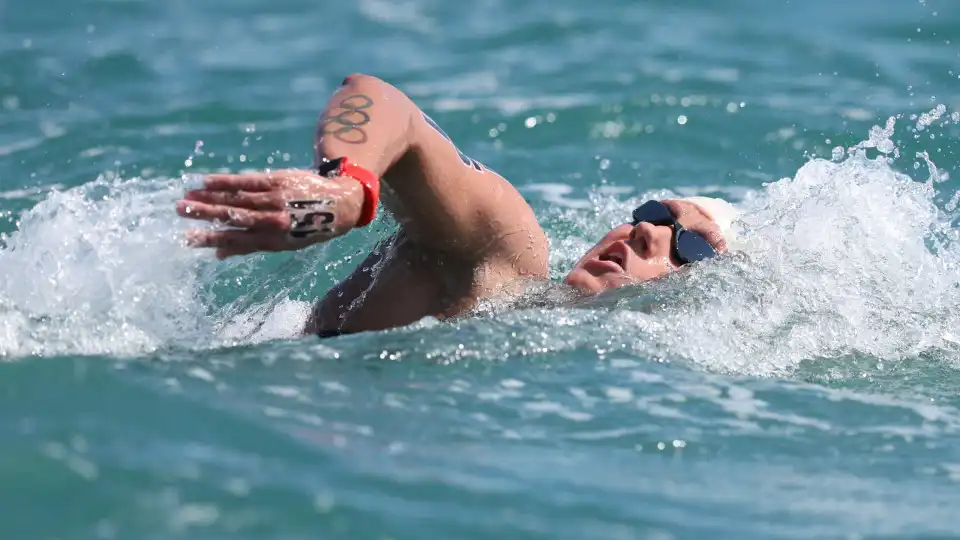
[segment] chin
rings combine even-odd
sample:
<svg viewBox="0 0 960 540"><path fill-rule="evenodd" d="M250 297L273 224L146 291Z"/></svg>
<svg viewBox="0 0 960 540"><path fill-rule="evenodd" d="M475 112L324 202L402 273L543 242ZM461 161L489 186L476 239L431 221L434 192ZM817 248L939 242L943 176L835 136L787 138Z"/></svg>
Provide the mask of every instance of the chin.
<svg viewBox="0 0 960 540"><path fill-rule="evenodd" d="M576 289L583 294L588 295L593 295L602 292L607 288L602 284L598 278L579 268L575 268L564 279L565 284Z"/></svg>

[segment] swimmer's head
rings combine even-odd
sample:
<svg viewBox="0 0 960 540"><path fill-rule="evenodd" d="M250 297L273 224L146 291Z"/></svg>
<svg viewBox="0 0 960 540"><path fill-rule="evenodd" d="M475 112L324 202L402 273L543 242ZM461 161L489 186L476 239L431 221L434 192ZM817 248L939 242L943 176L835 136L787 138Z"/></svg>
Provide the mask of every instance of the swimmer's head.
<svg viewBox="0 0 960 540"><path fill-rule="evenodd" d="M593 294L628 284L652 280L668 274L687 264L716 256L727 251L727 240L737 213L733 206L723 200L704 197L691 197L685 199L660 201L647 203L637 209L635 222L616 226L609 232L577 262L565 279L566 283L586 293ZM677 233L668 221L672 217L687 231L697 233L681 239L678 247L675 235ZM671 215L665 216L664 207Z"/></svg>

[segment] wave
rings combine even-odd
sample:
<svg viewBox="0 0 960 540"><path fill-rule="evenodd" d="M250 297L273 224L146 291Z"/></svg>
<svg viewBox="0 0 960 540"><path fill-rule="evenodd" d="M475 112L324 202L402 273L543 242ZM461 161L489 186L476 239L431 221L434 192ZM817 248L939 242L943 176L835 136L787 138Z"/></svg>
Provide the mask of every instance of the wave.
<svg viewBox="0 0 960 540"><path fill-rule="evenodd" d="M792 176L756 189L728 188L723 192L745 211L738 224L738 251L650 284L618 291L593 303L591 308L520 309L497 316L438 325L427 322L397 332L402 334L430 332L437 338L411 345L410 353L427 357L499 359L534 351L589 348L601 355L620 350L642 358L686 360L716 370L762 375L790 373L804 360L862 355L890 361L932 354L956 362L960 347L960 257L953 203L945 202L949 176L925 157L930 176L922 182L894 169L897 147L892 141L896 122L894 118L853 148L836 150L832 159L812 158ZM321 246L306 253L260 256L222 263L182 245L182 231L190 226L172 214L173 203L191 179L111 179L105 177L73 189L52 191L20 217L18 229L1 240L0 269L6 277L0 288L0 356L76 354L139 355L162 349L205 349L296 337L306 317L310 299L344 274L371 234L340 246ZM594 191L586 201L551 206L541 217L552 243L551 271L555 279L637 200L692 193L684 188L644 193L625 201L608 186ZM927 131L952 120L940 110L936 117L918 117ZM477 338L471 343L442 336L469 328ZM570 198L560 185L532 188Z"/></svg>

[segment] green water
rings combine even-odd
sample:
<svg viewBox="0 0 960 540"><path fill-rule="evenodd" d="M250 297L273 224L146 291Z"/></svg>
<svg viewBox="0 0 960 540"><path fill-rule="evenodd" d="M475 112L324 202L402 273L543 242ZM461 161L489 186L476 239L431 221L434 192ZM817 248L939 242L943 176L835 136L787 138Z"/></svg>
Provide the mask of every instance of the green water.
<svg viewBox="0 0 960 540"><path fill-rule="evenodd" d="M647 2L372 0L345 3L95 0L0 3L0 360L0 539L300 538L604 538L943 538L960 536L960 259L957 165L960 126L960 9L951 0ZM183 247L173 202L206 171L308 166L314 122L331 91L348 72L374 73L403 89L469 154L510 179L530 201L551 238L551 275L558 280L586 247L644 197L700 194L725 197L744 209L741 253L579 308L526 308L452 323L424 320L408 328L322 340L296 337L310 302L346 274L393 224L387 217L328 246L223 262Z"/></svg>

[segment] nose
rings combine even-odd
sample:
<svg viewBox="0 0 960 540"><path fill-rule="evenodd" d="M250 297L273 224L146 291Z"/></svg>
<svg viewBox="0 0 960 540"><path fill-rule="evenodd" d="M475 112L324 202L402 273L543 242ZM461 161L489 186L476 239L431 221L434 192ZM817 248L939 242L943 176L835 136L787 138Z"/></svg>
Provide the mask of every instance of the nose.
<svg viewBox="0 0 960 540"><path fill-rule="evenodd" d="M635 252L642 257L647 257L649 251L654 242L654 236L656 232L656 226L650 223L642 222L634 226L629 235L628 243Z"/></svg>

